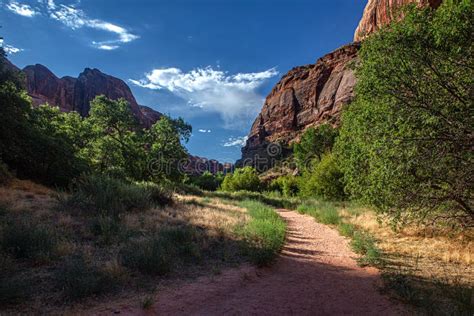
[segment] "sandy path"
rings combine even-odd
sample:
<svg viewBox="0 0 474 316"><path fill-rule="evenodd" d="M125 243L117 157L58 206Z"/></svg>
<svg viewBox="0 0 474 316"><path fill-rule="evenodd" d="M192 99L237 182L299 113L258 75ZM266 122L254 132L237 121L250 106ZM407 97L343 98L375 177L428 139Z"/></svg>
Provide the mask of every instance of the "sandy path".
<svg viewBox="0 0 474 316"><path fill-rule="evenodd" d="M349 249L347 240L339 235L335 230L316 222L311 217L299 214L293 211L279 210L280 215L288 222L287 241L281 255L273 267L260 269L248 266L228 270L216 277L203 277L191 283L160 291L157 295L156 302L152 309L146 312L139 307L121 306L113 311L127 315L145 314L168 315L340 315L344 314L359 315L393 315L404 314L403 309L380 294L377 288L381 277L375 268L359 268L354 259L356 255ZM98 312L106 314L111 310Z"/></svg>

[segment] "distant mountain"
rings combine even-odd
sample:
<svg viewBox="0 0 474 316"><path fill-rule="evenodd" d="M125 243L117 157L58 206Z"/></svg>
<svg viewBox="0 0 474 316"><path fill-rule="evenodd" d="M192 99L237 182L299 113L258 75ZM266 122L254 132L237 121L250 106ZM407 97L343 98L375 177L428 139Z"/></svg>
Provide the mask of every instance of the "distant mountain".
<svg viewBox="0 0 474 316"><path fill-rule="evenodd" d="M275 152L282 152L269 144L274 143L287 145L297 141L301 135L307 128L327 123L334 125L338 124L342 108L353 100L356 81L353 68L357 60L360 45L359 41L392 21L396 17L394 13L402 5L410 3L416 3L420 5L429 5L435 8L439 6L442 0L369 0L354 37L355 42L337 49L321 58L314 64L293 68L279 81L267 97L262 109L253 124L246 143L242 150L242 159L238 161L236 165L248 165L261 164Z"/></svg>
<svg viewBox="0 0 474 316"><path fill-rule="evenodd" d="M76 111L83 116L87 116L90 110L90 103L97 95L104 95L111 99L115 99L123 98L129 102L131 110L143 126L149 127L160 118L162 114L148 107L142 106L138 104L128 85L122 80L112 76L102 73L100 70L87 68L76 78L67 76L59 78L46 67L39 64L26 67L22 70L26 78L26 87L27 91L32 98L34 106L46 103L57 106L63 111L67 112L72 111Z"/></svg>

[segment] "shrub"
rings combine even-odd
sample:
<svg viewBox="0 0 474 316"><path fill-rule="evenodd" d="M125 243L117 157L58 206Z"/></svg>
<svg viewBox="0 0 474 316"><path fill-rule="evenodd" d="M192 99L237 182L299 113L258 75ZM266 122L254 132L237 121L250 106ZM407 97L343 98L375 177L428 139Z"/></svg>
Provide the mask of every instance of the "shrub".
<svg viewBox="0 0 474 316"><path fill-rule="evenodd" d="M233 174L227 174L224 179L221 188L225 191L231 192L240 191L250 191L255 192L260 191L261 187L261 182L255 169L251 167L247 166L246 167L237 169L235 171Z"/></svg>
<svg viewBox="0 0 474 316"><path fill-rule="evenodd" d="M68 258L56 272L56 279L57 287L63 290L65 295L68 299L75 300L104 293L113 289L118 285L117 280L113 279L110 275L100 270L95 266L87 262L82 255L79 255Z"/></svg>
<svg viewBox="0 0 474 316"><path fill-rule="evenodd" d="M72 194L68 200L68 204L78 208L93 215L98 214L104 214L110 216L117 216L122 213L137 210L141 211L146 210L157 204L162 205L167 204L171 202L171 193L155 184L149 183L135 184L104 176L91 175L87 176L83 176L76 181L72 188Z"/></svg>
<svg viewBox="0 0 474 316"><path fill-rule="evenodd" d="M315 165L313 171L305 173L303 177L300 179L301 195L305 197L319 197L328 200L343 200L346 196L344 192L343 174L340 170L334 155L329 153L323 156L321 161Z"/></svg>
<svg viewBox="0 0 474 316"><path fill-rule="evenodd" d="M110 244L117 240L123 238L126 232L126 227L121 223L119 219L115 217L105 216L101 215L96 218L92 226L92 230L95 235L99 236L102 243L106 244Z"/></svg>
<svg viewBox="0 0 474 316"><path fill-rule="evenodd" d="M207 171L202 174L203 175L196 176L191 179L191 183L203 190L210 191L216 191L220 186L224 178L223 174L222 173L215 175L214 175L208 171Z"/></svg>
<svg viewBox="0 0 474 316"><path fill-rule="evenodd" d="M21 219L8 222L6 226L3 229L0 241L0 245L3 250L17 258L32 259L47 259L52 257L57 241L56 235L50 228Z"/></svg>
<svg viewBox="0 0 474 316"><path fill-rule="evenodd" d="M237 233L243 238L246 243L244 248L244 252L256 265L266 265L270 263L275 259L284 243L285 237L286 225L277 213L271 208L257 201L248 200L241 202L240 206L247 208L249 215L251 216L251 220L243 226L237 229Z"/></svg>
<svg viewBox="0 0 474 316"><path fill-rule="evenodd" d="M150 238L131 242L122 249L121 254L123 264L127 267L138 270L142 273L156 275L164 275L172 271L175 266L180 263L185 263L194 260L198 260L201 256L199 248L195 241L195 231L189 227L172 227L160 230L157 235Z"/></svg>
<svg viewBox="0 0 474 316"><path fill-rule="evenodd" d="M142 187L144 189L149 192L151 201L154 205L159 206L163 206L168 205L172 203L172 191L165 187L151 182L145 182L143 183L139 183L138 185Z"/></svg>
<svg viewBox="0 0 474 316"><path fill-rule="evenodd" d="M281 193L286 197L292 197L297 195L299 191L299 185L298 180L296 177L292 176L281 176L271 182L270 187L273 190L277 191Z"/></svg>

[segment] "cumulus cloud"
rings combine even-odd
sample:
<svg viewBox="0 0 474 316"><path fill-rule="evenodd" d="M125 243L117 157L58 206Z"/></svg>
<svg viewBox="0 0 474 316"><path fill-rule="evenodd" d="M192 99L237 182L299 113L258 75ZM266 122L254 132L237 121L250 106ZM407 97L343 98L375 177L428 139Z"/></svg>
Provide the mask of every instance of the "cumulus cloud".
<svg viewBox="0 0 474 316"><path fill-rule="evenodd" d="M232 75L220 70L216 70L209 66L205 68L198 68L189 72L185 72L177 68L173 68L155 69L145 75L145 78L140 80L129 80L134 84L143 87L156 90L165 89L186 100L189 106L200 108L205 111L219 113L228 127L234 128L254 117L262 105L264 98L256 91L266 80L275 76L279 73L273 68L262 72L248 73L240 73Z"/></svg>
<svg viewBox="0 0 474 316"><path fill-rule="evenodd" d="M92 41L92 46L98 49L105 50L113 50L119 48L121 44L128 43L139 38L139 36L133 34L125 28L109 22L98 19L91 18L82 10L73 5L58 4L53 0L38 0L39 7L34 9L30 6L25 4L20 4L15 1L10 1L6 6L7 9L17 14L24 16L32 17L39 14L46 16L61 23L72 30L83 28L89 28L102 31L113 34L117 37L116 38L100 42Z"/></svg>
<svg viewBox="0 0 474 316"><path fill-rule="evenodd" d="M203 133L211 133L211 130L209 129L199 129L198 132Z"/></svg>
<svg viewBox="0 0 474 316"><path fill-rule="evenodd" d="M245 146L248 136L244 136L242 137L231 137L222 145L225 147L234 147L236 146L241 147Z"/></svg>
<svg viewBox="0 0 474 316"><path fill-rule="evenodd" d="M0 47L2 47L6 53L10 55L18 53L24 51L24 49L20 48L18 48L14 46L7 44L5 44L3 39L0 39Z"/></svg>
<svg viewBox="0 0 474 316"><path fill-rule="evenodd" d="M32 17L38 14L39 13L29 5L25 4L21 4L16 1L10 1L10 2L6 4L6 8L12 12L19 15L26 17Z"/></svg>

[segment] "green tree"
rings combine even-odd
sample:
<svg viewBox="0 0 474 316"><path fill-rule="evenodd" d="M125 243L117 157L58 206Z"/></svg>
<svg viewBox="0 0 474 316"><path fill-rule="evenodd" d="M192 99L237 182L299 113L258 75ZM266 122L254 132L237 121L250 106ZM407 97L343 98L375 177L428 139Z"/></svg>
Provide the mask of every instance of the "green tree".
<svg viewBox="0 0 474 316"><path fill-rule="evenodd" d="M328 124L324 124L314 128L309 128L303 134L299 143L295 143L293 148L294 154L298 167L304 170L313 159L321 159L323 154L331 150L339 131Z"/></svg>
<svg viewBox="0 0 474 316"><path fill-rule="evenodd" d="M146 153L143 144L138 123L131 110L127 101L122 98L116 101L108 99L104 96L98 96L91 103L90 115L84 122L89 130L91 139L83 149L81 154L87 159L95 171L119 177L141 180L144 176Z"/></svg>
<svg viewBox="0 0 474 316"><path fill-rule="evenodd" d="M409 6L403 20L370 37L363 44L360 54L360 64L357 68L356 100L343 115L341 132L336 146L339 160L347 182L347 189L356 197L393 216L397 223L404 219L445 218L455 218L470 226L474 220L473 200L474 168L473 151L474 141L473 88L474 72L473 45L474 27L473 4L471 0L446 0L436 11Z"/></svg>
<svg viewBox="0 0 474 316"><path fill-rule="evenodd" d="M334 155L330 153L324 154L321 160L314 160L312 168L306 171L300 179L299 178L300 195L304 197L318 197L325 200L336 201L344 200L347 196L344 192L343 174L338 165Z"/></svg>
<svg viewBox="0 0 474 316"><path fill-rule="evenodd" d="M233 174L230 173L226 175L221 186L222 190L230 192L241 191L259 191L261 188L261 182L255 169L251 167L247 166L246 167L237 169L235 171Z"/></svg>
<svg viewBox="0 0 474 316"><path fill-rule="evenodd" d="M151 170L155 179L166 179L174 181L180 180L183 178L183 174L179 168L180 161L186 158L188 154L186 149L181 145L181 139L188 140L191 133L191 129L190 125L186 124L182 119L174 120L164 115L160 120L153 125L146 133L147 146L150 148L150 155L149 159L153 170Z"/></svg>

